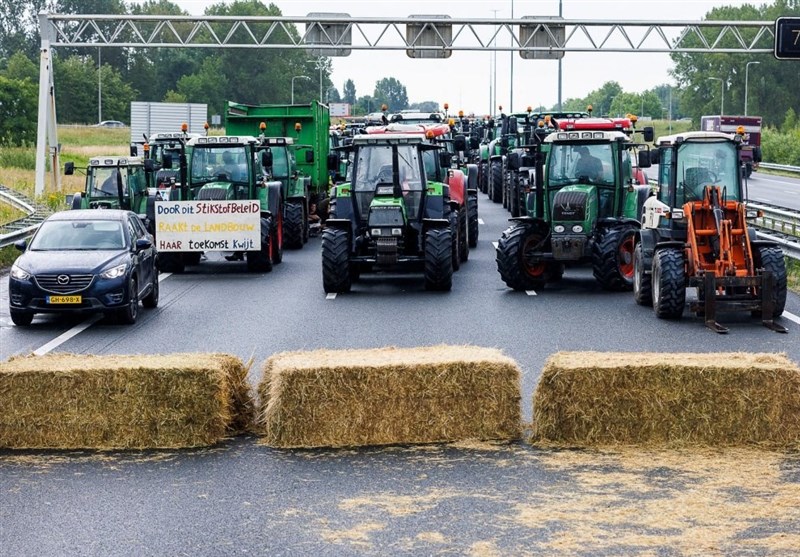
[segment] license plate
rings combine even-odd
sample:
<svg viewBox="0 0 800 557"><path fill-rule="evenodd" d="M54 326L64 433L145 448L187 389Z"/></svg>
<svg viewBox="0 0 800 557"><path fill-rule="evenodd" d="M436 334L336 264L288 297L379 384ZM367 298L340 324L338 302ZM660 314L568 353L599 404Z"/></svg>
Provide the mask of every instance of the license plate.
<svg viewBox="0 0 800 557"><path fill-rule="evenodd" d="M78 304L82 303L82 296L78 295L74 295L70 296L47 296L45 301L49 304Z"/></svg>

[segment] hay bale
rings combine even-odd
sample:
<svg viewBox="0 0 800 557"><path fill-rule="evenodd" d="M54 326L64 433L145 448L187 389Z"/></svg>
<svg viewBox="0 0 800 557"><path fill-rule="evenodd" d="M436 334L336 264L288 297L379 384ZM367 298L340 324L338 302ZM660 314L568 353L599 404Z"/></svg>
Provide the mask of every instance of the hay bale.
<svg viewBox="0 0 800 557"><path fill-rule="evenodd" d="M171 448L205 446L218 442L224 436L247 429L252 420L253 406L246 377L247 369L237 357L221 354L122 355L101 355L53 354L41 357L31 356L13 358L0 364L0 448Z"/></svg>
<svg viewBox="0 0 800 557"><path fill-rule="evenodd" d="M259 421L269 445L285 448L359 446L443 442L471 439L518 439L521 435L520 394L520 372L516 363L495 349L466 346L435 346L420 348L389 348L361 350L323 350L277 354L267 360L258 390L260 396Z"/></svg>
<svg viewBox="0 0 800 557"><path fill-rule="evenodd" d="M756 444L780 448L800 446L800 369L783 354L728 353L694 354L562 352L549 357L533 398L534 418L532 439L536 442L573 446L626 444L679 446L683 445L736 446Z"/></svg>

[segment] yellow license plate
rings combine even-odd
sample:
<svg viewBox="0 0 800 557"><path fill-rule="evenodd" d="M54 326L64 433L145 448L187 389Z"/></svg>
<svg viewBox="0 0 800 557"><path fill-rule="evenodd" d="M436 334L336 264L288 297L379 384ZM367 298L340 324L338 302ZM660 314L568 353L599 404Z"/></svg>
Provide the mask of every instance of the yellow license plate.
<svg viewBox="0 0 800 557"><path fill-rule="evenodd" d="M47 296L46 300L48 304L78 304L82 303L82 296L78 295L74 295L70 296Z"/></svg>

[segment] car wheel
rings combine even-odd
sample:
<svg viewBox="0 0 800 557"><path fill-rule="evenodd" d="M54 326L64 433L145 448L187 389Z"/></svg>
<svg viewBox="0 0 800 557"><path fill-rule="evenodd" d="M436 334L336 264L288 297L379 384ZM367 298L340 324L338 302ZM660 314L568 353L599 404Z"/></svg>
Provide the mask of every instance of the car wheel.
<svg viewBox="0 0 800 557"><path fill-rule="evenodd" d="M156 268L152 288L149 294L142 299L142 304L145 308L152 309L158 307L159 297L159 287L158 272Z"/></svg>
<svg viewBox="0 0 800 557"><path fill-rule="evenodd" d="M125 307L119 310L117 314L118 320L121 324L133 324L137 321L139 301L138 294L138 286L135 278L132 277L129 282L129 302Z"/></svg>
<svg viewBox="0 0 800 557"><path fill-rule="evenodd" d="M32 322L34 315L32 312L27 312L10 309L10 316L13 323L17 326L29 326Z"/></svg>

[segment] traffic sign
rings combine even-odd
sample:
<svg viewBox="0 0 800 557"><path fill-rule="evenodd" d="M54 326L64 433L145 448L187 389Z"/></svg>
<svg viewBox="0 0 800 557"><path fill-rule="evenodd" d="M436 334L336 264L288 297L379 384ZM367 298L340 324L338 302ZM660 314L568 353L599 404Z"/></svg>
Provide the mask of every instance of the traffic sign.
<svg viewBox="0 0 800 557"><path fill-rule="evenodd" d="M800 18L794 17L779 17L775 23L775 37L774 56L778 59L789 59L800 60Z"/></svg>

